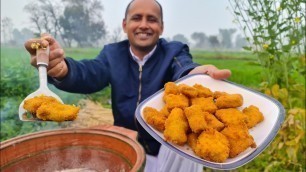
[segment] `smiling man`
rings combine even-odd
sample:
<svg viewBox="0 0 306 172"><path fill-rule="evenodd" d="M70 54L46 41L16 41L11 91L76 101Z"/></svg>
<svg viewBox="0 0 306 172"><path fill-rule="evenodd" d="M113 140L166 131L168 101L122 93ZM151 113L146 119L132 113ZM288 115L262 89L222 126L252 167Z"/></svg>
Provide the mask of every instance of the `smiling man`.
<svg viewBox="0 0 306 172"><path fill-rule="evenodd" d="M160 148L160 144L142 128L135 118L135 111L139 103L164 87L164 84L170 81L174 81L188 74L199 73L205 73L216 79L227 79L232 73L228 70L220 70L211 65L200 65L193 62L187 45L175 41L169 42L160 37L164 28L162 6L155 0L135 0L130 2L126 9L125 17L122 22L123 31L128 35L128 40L124 40L120 42L106 45L104 47L95 59L77 61L69 57L65 57L64 51L58 42L50 34L42 34L41 38L28 40L25 45L31 56L31 64L36 67L35 49L31 49L31 44L38 41L43 47L50 46L49 64L48 71L48 81L59 89L70 92L87 94L99 91L110 85L111 87L112 109L114 117L114 125L120 126L138 131L138 140L144 148L147 154L147 158L145 171L173 171L177 172L194 171L202 171L202 166L180 156L163 146Z"/></svg>
<svg viewBox="0 0 306 172"><path fill-rule="evenodd" d="M160 36L163 32L163 25L162 10L160 5L155 1L135 1L129 4L127 8L125 18L123 19L122 26L125 33L127 34L131 48L132 52L142 60L143 60L143 57L155 48Z"/></svg>

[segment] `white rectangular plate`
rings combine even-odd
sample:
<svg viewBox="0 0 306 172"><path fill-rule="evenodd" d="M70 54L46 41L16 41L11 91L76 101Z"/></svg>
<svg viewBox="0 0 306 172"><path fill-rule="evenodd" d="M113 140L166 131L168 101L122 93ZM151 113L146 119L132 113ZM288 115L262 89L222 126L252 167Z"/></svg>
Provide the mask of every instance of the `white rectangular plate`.
<svg viewBox="0 0 306 172"><path fill-rule="evenodd" d="M164 93L164 89L162 89L142 102L136 109L136 118L145 130L153 137L162 144L184 157L210 168L217 169L228 170L237 168L249 162L261 153L275 137L284 119L285 110L279 102L271 97L246 87L224 80L217 80L213 79L207 75L197 74L193 75L188 75L176 81L177 85L183 83L192 86L197 83L209 88L213 91L223 91L231 94L238 93L243 96L243 105L237 109L241 110L249 105L253 105L257 106L264 116L264 121L249 130L255 141L257 146L256 148L249 148L234 158L230 158L222 163L213 162L202 159L195 155L191 149L187 145L183 146L179 146L165 141L162 133L156 130L146 123L143 116L143 109L148 106L160 110L165 105L162 98Z"/></svg>

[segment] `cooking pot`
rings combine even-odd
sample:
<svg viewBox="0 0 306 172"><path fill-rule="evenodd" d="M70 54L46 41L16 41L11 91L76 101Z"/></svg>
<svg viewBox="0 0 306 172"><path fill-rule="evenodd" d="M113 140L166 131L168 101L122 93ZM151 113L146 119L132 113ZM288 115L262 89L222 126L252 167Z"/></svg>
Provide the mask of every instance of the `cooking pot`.
<svg viewBox="0 0 306 172"><path fill-rule="evenodd" d="M104 125L92 128L82 129L59 129L55 130L38 132L25 135L14 138L1 142L0 148L1 154L1 158L0 171L5 172L11 171L16 172L29 171L34 172L49 171L53 172L64 171L86 171L90 172L99 171L112 172L143 171L145 163L145 153L143 148L136 140L137 132L117 126Z"/></svg>

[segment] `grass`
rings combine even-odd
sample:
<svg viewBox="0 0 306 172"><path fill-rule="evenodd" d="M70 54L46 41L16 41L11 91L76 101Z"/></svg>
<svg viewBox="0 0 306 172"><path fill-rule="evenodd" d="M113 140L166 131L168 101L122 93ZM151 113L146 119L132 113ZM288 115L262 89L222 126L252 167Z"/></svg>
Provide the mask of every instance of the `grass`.
<svg viewBox="0 0 306 172"><path fill-rule="evenodd" d="M245 51L239 52L218 52L198 50L192 50L191 53L193 55L194 61L200 64L211 64L221 69L230 69L232 73L232 76L227 80L249 87L254 88L258 87L259 83L261 83L261 74L264 70L257 62L256 56L248 52L243 52Z"/></svg>
<svg viewBox="0 0 306 172"><path fill-rule="evenodd" d="M88 59L94 58L98 55L101 50L102 49L94 48L65 48L64 51L65 51L65 55L68 57L73 57L75 59L80 60L85 58Z"/></svg>

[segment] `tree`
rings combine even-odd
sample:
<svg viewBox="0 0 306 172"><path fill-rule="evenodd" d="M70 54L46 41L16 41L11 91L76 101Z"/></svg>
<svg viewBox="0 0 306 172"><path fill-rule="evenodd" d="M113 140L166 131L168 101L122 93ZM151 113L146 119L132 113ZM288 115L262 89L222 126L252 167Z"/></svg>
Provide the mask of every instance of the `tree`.
<svg viewBox="0 0 306 172"><path fill-rule="evenodd" d="M206 33L198 32L194 32L191 36L192 39L196 42L195 45L196 48L205 48L206 44L207 44L208 38L205 34Z"/></svg>
<svg viewBox="0 0 306 172"><path fill-rule="evenodd" d="M30 14L30 22L34 23L33 24L36 29L36 33L34 33L38 36L42 33L49 33L53 35L57 39L58 35L62 35L61 31L61 27L59 24L59 17L62 13L62 9L61 7L62 5L55 1L47 0L37 0L27 4L24 8L24 10Z"/></svg>
<svg viewBox="0 0 306 172"><path fill-rule="evenodd" d="M66 5L65 7L63 16L60 17L60 24L63 29L63 39L67 41L69 46L71 46L72 42L75 41L79 47L91 46L98 42L102 38L106 37L106 31L104 22L102 18L101 11L103 11L103 7L99 0L65 0Z"/></svg>
<svg viewBox="0 0 306 172"><path fill-rule="evenodd" d="M110 36L110 40L109 40L111 43L118 42L122 40L122 28L120 27L116 27L118 28L114 29L112 35Z"/></svg>
<svg viewBox="0 0 306 172"><path fill-rule="evenodd" d="M213 35L211 35L211 37L210 35L208 39L209 41L210 47L212 48L216 48L220 46L220 43L217 36Z"/></svg>
<svg viewBox="0 0 306 172"><path fill-rule="evenodd" d="M34 37L34 33L30 30L26 28L23 28L20 32L18 29L14 29L12 34L13 36L13 41L14 41L13 43L17 45L23 45L25 41L29 39Z"/></svg>
<svg viewBox="0 0 306 172"><path fill-rule="evenodd" d="M175 41L179 41L185 44L189 44L189 42L187 38L182 34L176 34L178 35L174 35L172 40Z"/></svg>
<svg viewBox="0 0 306 172"><path fill-rule="evenodd" d="M2 30L1 28L3 35L3 42L6 43L7 43L12 40L12 36L13 24L11 19L7 17L4 17L1 22Z"/></svg>
<svg viewBox="0 0 306 172"><path fill-rule="evenodd" d="M248 43L245 37L242 37L241 33L240 35L239 33L236 37L235 42L235 48L240 49L241 49L246 46L248 45Z"/></svg>
<svg viewBox="0 0 306 172"><path fill-rule="evenodd" d="M236 29L219 29L219 33L221 37L221 44L223 48L227 48L229 49L233 47L232 44L233 46L232 39L233 35L236 31Z"/></svg>

